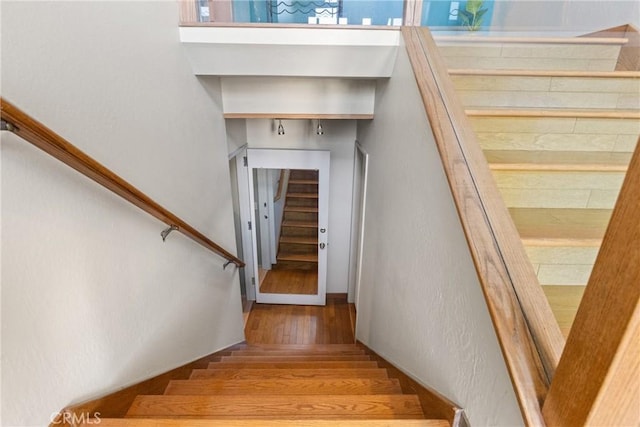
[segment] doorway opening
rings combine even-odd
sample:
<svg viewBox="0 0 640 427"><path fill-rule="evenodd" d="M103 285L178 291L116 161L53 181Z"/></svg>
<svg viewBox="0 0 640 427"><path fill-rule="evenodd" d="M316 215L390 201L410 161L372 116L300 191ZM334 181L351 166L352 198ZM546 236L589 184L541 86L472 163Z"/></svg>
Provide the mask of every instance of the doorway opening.
<svg viewBox="0 0 640 427"><path fill-rule="evenodd" d="M329 151L262 149L247 149L247 157L251 214L251 233L255 263L254 272L256 279L256 301L260 303L279 304L322 305L326 304L326 274L327 266L329 161Z"/></svg>

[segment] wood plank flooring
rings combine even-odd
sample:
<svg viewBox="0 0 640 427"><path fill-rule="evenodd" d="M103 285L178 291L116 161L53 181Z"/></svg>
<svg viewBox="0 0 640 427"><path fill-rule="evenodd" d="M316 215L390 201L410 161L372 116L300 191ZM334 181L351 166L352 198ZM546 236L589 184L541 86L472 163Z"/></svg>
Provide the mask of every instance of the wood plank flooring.
<svg viewBox="0 0 640 427"><path fill-rule="evenodd" d="M260 289L262 293L291 294L315 295L318 291L318 283L317 270L280 270L274 269L267 272L265 278L261 281Z"/></svg>
<svg viewBox="0 0 640 427"><path fill-rule="evenodd" d="M263 304L254 304L245 328L246 343L252 344L354 344L354 336L351 324L349 306L344 295L327 295L327 306L319 306L277 305Z"/></svg>

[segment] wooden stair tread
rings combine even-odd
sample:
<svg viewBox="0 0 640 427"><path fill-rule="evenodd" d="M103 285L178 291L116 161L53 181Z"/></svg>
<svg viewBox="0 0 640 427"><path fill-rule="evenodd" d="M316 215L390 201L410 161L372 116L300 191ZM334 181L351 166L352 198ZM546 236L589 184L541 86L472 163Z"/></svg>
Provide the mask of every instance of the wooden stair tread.
<svg viewBox="0 0 640 427"><path fill-rule="evenodd" d="M282 226L293 227L312 228L316 228L318 227L318 223L313 221L307 221L289 220L285 220L282 222Z"/></svg>
<svg viewBox="0 0 640 427"><path fill-rule="evenodd" d="M293 236L281 236L280 239L280 243L304 244L311 245L317 245L318 241L317 237L307 237L299 236L301 237Z"/></svg>
<svg viewBox="0 0 640 427"><path fill-rule="evenodd" d="M362 348L354 344L276 344L254 343L249 344L243 344L241 348L237 349L256 350L273 350L290 351L299 350L312 351L355 350L359 350Z"/></svg>
<svg viewBox="0 0 640 427"><path fill-rule="evenodd" d="M593 109L545 108L517 108L497 108L465 109L466 116L475 117L548 117L581 118L609 118L632 119L640 119L640 111L636 110L616 109L618 110L602 109Z"/></svg>
<svg viewBox="0 0 640 427"><path fill-rule="evenodd" d="M434 35L433 37L436 42L459 42L479 44L511 43L542 44L546 45L549 44L604 44L623 45L628 43L629 39L625 37L551 37L529 36L498 36L480 35L474 34L473 36L465 35Z"/></svg>
<svg viewBox="0 0 640 427"><path fill-rule="evenodd" d="M301 361L295 362L212 362L207 366L212 369L232 368L241 369L302 369L306 368L317 369L356 368L367 368L369 369L378 367L377 363L373 361L309 361L305 362Z"/></svg>
<svg viewBox="0 0 640 427"><path fill-rule="evenodd" d="M315 213L319 212L317 207L303 206L295 206L287 205L283 208L285 212L298 212L311 213Z"/></svg>
<svg viewBox="0 0 640 427"><path fill-rule="evenodd" d="M209 419L189 419L188 426L193 427L310 427L336 427L336 420L296 420L274 419L269 420L259 419L243 419L238 420L228 419L223 420ZM97 419L90 419L80 427L94 427L98 425L102 427L185 427L185 420L178 418L100 418L99 423ZM340 420L339 426L346 427L450 427L449 421L444 420L401 419L397 420L391 419L385 420Z"/></svg>
<svg viewBox="0 0 640 427"><path fill-rule="evenodd" d="M290 254L280 254L276 257L278 261L290 261L311 262L318 262L318 257L317 253L305 254L300 254L292 253Z"/></svg>
<svg viewBox="0 0 640 427"><path fill-rule="evenodd" d="M190 379L209 379L213 378L226 379L262 379L266 380L275 379L305 379L358 378L381 379L388 378L387 370L377 368L340 368L328 369L318 368L296 369L275 369L271 368L263 369L245 369L241 368L229 369L194 369L191 374Z"/></svg>
<svg viewBox="0 0 640 427"><path fill-rule="evenodd" d="M230 356L225 356L221 357L221 362L255 362L257 361L265 363L280 362L299 362L314 361L312 362L321 361L369 361L370 357L366 355L290 355L262 356L260 357L252 356L232 355Z"/></svg>
<svg viewBox="0 0 640 427"><path fill-rule="evenodd" d="M294 193L288 192L287 194L287 198L318 198L318 193L300 193L298 192Z"/></svg>
<svg viewBox="0 0 640 427"><path fill-rule="evenodd" d="M174 380L170 382L165 391L164 395L220 395L231 394L254 395L309 395L316 394L320 395L335 394L351 395L360 394L402 394L399 381L395 379L352 379L280 379L266 380L262 379L252 380Z"/></svg>
<svg viewBox="0 0 640 427"><path fill-rule="evenodd" d="M194 416L224 418L285 418L296 419L313 418L336 419L349 418L353 419L366 418L407 418L420 419L424 417L419 399L414 395L328 395L262 396L258 401L242 396L233 396L225 395L219 396L144 395L136 397L126 416Z"/></svg>
<svg viewBox="0 0 640 427"><path fill-rule="evenodd" d="M290 179L289 182L289 184L299 184L312 185L316 185L320 182L316 179Z"/></svg>
<svg viewBox="0 0 640 427"><path fill-rule="evenodd" d="M573 70L534 70L512 69L448 69L449 75L470 76L510 76L533 77L539 76L564 77L582 77L605 78L640 78L640 72L636 71L595 71Z"/></svg>
<svg viewBox="0 0 640 427"><path fill-rule="evenodd" d="M607 209L542 208L510 208L509 210L522 239L572 240L577 241L584 240L585 244L602 239L606 230L612 211Z"/></svg>
<svg viewBox="0 0 640 427"><path fill-rule="evenodd" d="M253 356L257 357L266 356L294 356L317 355L363 355L365 354L364 350L359 349L347 350L329 350L317 351L295 350L258 350L253 349L249 350L234 350L228 355L235 356Z"/></svg>
<svg viewBox="0 0 640 427"><path fill-rule="evenodd" d="M573 151L540 151L518 150L483 150L492 170L516 170L539 171L609 171L626 172L632 153L620 152L609 152L591 151L587 152Z"/></svg>

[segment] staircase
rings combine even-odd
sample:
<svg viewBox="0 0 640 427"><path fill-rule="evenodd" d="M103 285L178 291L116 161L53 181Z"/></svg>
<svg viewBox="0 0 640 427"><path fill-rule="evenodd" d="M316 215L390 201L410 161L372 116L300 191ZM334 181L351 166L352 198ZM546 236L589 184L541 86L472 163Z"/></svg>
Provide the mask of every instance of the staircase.
<svg viewBox="0 0 640 427"><path fill-rule="evenodd" d="M450 422L444 419L426 419L425 414L432 414L434 410L428 399L416 394L404 379L392 378L392 372L379 366L375 356L368 355L368 350L354 344L296 345L239 344L212 358L206 369L192 369L189 379L170 381L161 395L137 395L123 418L101 418L99 424L104 427L115 426L327 426L419 426L442 427L449 426ZM83 425L94 425L98 420L89 418Z"/></svg>
<svg viewBox="0 0 640 427"><path fill-rule="evenodd" d="M563 332L568 333L595 260L633 151L640 135L640 71L615 71L621 47L628 41L618 38L534 38L444 37L437 40L460 99L463 104L527 252Z"/></svg>
<svg viewBox="0 0 640 427"><path fill-rule="evenodd" d="M318 171L312 170L291 170L288 185L276 265L273 269L302 270L310 270L317 271L318 265Z"/></svg>

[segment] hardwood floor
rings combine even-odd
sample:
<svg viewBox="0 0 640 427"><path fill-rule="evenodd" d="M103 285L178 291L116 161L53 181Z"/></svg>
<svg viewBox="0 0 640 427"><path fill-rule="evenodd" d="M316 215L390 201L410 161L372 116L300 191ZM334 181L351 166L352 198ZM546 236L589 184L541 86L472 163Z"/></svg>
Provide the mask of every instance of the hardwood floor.
<svg viewBox="0 0 640 427"><path fill-rule="evenodd" d="M286 305L254 304L245 328L246 343L252 344L354 344L354 337L350 315L350 310L345 295L327 295L327 306L308 306Z"/></svg>
<svg viewBox="0 0 640 427"><path fill-rule="evenodd" d="M265 278L261 282L260 289L262 293L293 294L315 295L318 291L318 280L317 271L309 270L274 270L267 271Z"/></svg>

